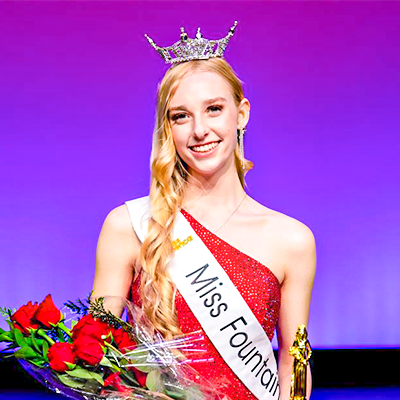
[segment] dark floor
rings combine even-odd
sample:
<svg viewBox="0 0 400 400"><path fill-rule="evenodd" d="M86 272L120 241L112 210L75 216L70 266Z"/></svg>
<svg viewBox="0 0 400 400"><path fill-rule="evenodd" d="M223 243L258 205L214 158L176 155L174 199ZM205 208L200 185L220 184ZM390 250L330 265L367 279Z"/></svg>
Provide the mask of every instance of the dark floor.
<svg viewBox="0 0 400 400"><path fill-rule="evenodd" d="M326 389L316 389L313 393L311 397L312 400L329 400L333 399L344 400L382 400L390 399L395 400L400 399L400 388L369 388L361 389L363 388L351 389L353 388L330 389L324 388Z"/></svg>
<svg viewBox="0 0 400 400"><path fill-rule="evenodd" d="M311 397L312 400L371 400L384 400L388 399L395 400L400 399L400 388L373 388L359 389L361 388L354 389L350 388L338 389L333 389L325 388L323 389L315 389ZM0 400L33 400L37 399L52 400L59 400L63 398L58 395L50 393L37 391L20 391L12 390L8 391L0 390Z"/></svg>

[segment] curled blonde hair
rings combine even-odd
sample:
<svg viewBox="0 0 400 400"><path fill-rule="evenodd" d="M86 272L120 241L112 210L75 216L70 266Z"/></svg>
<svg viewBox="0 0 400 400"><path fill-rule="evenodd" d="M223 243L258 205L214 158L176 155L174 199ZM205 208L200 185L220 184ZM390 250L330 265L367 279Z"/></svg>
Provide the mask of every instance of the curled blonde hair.
<svg viewBox="0 0 400 400"><path fill-rule="evenodd" d="M154 132L151 159L151 183L150 192L151 214L147 236L142 245L140 257L141 266L140 277L142 308L152 324L165 338L169 339L181 333L176 316L175 303L175 288L167 269L168 262L172 259L174 250L172 244L171 235L175 218L180 209L189 172L187 166L177 153L174 145L168 111L171 100L176 91L181 79L187 74L198 71L215 72L225 79L229 85L237 107L244 97L242 83L228 63L222 58L213 58L206 60L195 60L175 65L168 70L158 86L156 122ZM252 162L241 158L238 144L235 150L235 163L239 178L243 188L245 175L253 166Z"/></svg>

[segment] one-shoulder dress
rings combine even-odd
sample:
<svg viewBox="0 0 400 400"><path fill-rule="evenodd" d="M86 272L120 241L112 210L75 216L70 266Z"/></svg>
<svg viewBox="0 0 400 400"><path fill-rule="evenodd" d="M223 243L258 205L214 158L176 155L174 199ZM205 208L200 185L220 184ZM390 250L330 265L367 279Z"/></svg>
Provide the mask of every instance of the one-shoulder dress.
<svg viewBox="0 0 400 400"><path fill-rule="evenodd" d="M229 276L265 331L270 341L272 340L279 315L281 294L279 281L269 268L225 242L202 225L186 211L182 209L181 212L194 230ZM223 359L207 336L196 318L178 290L175 299L175 304L179 326L184 334L197 331L203 332L206 339L207 354L213 361L191 364L203 377L207 379L223 393L233 400L248 400L256 398L238 378ZM134 303L140 305L140 296L138 292L139 279L132 283L132 299Z"/></svg>

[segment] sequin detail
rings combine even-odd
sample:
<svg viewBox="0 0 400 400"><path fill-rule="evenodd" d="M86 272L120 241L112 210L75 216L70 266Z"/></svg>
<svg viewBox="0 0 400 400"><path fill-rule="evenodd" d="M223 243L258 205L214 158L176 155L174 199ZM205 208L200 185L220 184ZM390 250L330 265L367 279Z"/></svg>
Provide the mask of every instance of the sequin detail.
<svg viewBox="0 0 400 400"><path fill-rule="evenodd" d="M273 273L264 265L230 245L204 227L186 211L182 209L182 213L196 233L205 244L235 285L265 331L271 341L279 316L281 294L279 281ZM256 398L239 379L225 362L206 335L206 345L209 356L214 360L210 362L200 362L192 364L194 368L214 385L233 400L248 400ZM183 333L189 333L195 331L204 331L179 291L177 291L175 300L178 322ZM132 300L140 305L138 279L132 284Z"/></svg>

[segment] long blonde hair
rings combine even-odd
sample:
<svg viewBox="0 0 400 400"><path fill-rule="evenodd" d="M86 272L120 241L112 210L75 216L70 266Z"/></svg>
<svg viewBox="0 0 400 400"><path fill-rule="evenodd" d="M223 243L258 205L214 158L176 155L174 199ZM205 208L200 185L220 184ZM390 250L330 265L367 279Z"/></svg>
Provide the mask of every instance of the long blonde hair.
<svg viewBox="0 0 400 400"><path fill-rule="evenodd" d="M169 339L181 333L177 320L175 306L175 288L168 273L167 266L172 257L174 252L171 239L171 234L175 218L180 209L189 172L184 162L177 153L174 145L168 111L171 100L182 78L189 73L197 71L215 72L224 78L229 84L237 107L244 97L242 83L228 63L222 58L212 58L207 60L195 60L175 65L168 70L158 86L156 122L154 132L151 159L151 183L150 192L151 214L147 236L142 245L140 257L141 270L140 277L142 308L152 324L165 338ZM252 162L241 158L238 145L235 151L235 164L241 184L244 188L244 176L253 166Z"/></svg>

